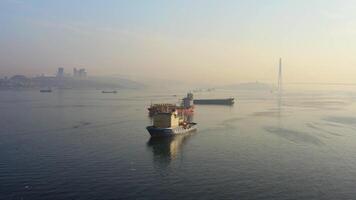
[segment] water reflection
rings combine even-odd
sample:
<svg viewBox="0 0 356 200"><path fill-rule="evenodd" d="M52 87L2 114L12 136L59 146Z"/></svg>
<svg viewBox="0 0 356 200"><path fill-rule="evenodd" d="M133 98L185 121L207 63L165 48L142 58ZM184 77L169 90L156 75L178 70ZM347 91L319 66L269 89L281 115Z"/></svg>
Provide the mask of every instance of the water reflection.
<svg viewBox="0 0 356 200"><path fill-rule="evenodd" d="M277 96L277 105L278 115L279 127L280 125L281 116L282 110L282 92L280 92Z"/></svg>
<svg viewBox="0 0 356 200"><path fill-rule="evenodd" d="M184 145L196 132L192 132L192 133L182 135L178 135L173 137L151 137L147 143L147 146L152 150L155 162L165 163L169 164L172 160L176 159L179 153Z"/></svg>
<svg viewBox="0 0 356 200"><path fill-rule="evenodd" d="M185 114L183 115L182 116L183 120L189 122L194 122L194 115L192 114Z"/></svg>

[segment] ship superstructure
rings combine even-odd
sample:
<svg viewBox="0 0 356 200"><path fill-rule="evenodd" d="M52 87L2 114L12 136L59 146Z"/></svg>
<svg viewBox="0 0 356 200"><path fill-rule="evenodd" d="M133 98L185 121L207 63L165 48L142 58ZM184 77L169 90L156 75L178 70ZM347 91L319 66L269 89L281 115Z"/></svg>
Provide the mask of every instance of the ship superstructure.
<svg viewBox="0 0 356 200"><path fill-rule="evenodd" d="M151 116L158 113L170 112L177 111L178 114L181 115L189 115L193 113L194 111L193 99L193 95L192 93L188 93L186 97L183 98L180 104L180 105L166 103L156 104L152 104L148 109L150 117Z"/></svg>

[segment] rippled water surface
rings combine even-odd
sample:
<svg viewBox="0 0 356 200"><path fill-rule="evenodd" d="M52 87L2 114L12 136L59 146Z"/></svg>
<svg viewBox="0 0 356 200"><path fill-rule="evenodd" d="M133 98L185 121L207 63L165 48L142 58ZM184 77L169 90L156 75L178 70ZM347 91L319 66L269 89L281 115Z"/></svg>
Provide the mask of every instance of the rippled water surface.
<svg viewBox="0 0 356 200"><path fill-rule="evenodd" d="M356 89L351 87L344 90L312 90L308 91L292 90L285 91L281 98L269 91L223 91L219 90L194 94L199 97L220 97L233 96L237 98L236 106L221 106L197 105L195 109L194 121L199 124L199 130L192 134L173 138L151 139L144 127L152 123L147 114L147 106L152 102L176 102L179 97L185 95L182 91L159 92L149 91L120 91L116 94L102 94L98 91L84 91L64 90L46 94L35 91L0 91L0 199L21 199L25 200L58 199L81 199L85 200L98 199L356 199Z"/></svg>

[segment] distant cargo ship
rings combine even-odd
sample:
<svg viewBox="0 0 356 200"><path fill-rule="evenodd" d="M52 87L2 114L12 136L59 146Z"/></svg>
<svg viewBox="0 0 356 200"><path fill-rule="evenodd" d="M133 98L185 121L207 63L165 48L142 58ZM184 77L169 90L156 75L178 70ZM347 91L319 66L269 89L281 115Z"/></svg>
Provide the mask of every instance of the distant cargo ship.
<svg viewBox="0 0 356 200"><path fill-rule="evenodd" d="M115 90L111 90L113 91L102 91L102 93L112 93L116 94L118 92Z"/></svg>
<svg viewBox="0 0 356 200"><path fill-rule="evenodd" d="M146 128L151 136L152 137L159 137L170 136L179 135L191 132L196 130L197 129L197 125L196 123L184 121L179 118L178 113L177 111L174 111L170 112L156 113L153 117L153 125L151 126L147 126Z"/></svg>
<svg viewBox="0 0 356 200"><path fill-rule="evenodd" d="M228 98L224 99L197 99L193 100L193 103L196 104L213 105L233 105L235 103L235 99L233 98Z"/></svg>
<svg viewBox="0 0 356 200"><path fill-rule="evenodd" d="M53 90L49 88L47 89L41 89L40 92L43 93L51 93L52 91Z"/></svg>

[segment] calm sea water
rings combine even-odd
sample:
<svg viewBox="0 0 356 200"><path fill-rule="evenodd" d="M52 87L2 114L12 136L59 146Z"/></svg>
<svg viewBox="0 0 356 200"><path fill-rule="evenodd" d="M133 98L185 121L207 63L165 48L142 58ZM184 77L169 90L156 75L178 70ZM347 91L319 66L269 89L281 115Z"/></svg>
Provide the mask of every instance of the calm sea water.
<svg viewBox="0 0 356 200"><path fill-rule="evenodd" d="M102 94L98 91L84 91L62 90L47 94L36 91L0 91L0 199L8 200L75 199L89 200L100 199L289 199L356 199L356 87L349 87L342 90L287 90L281 98L268 91L216 91L195 94L201 97L220 97L233 96L237 98L236 106L196 106L194 119L199 125L199 130L195 134L161 140L152 140L144 128L152 122L147 115L147 106L152 102L176 102L179 97L185 95L182 91L121 91L117 94Z"/></svg>

